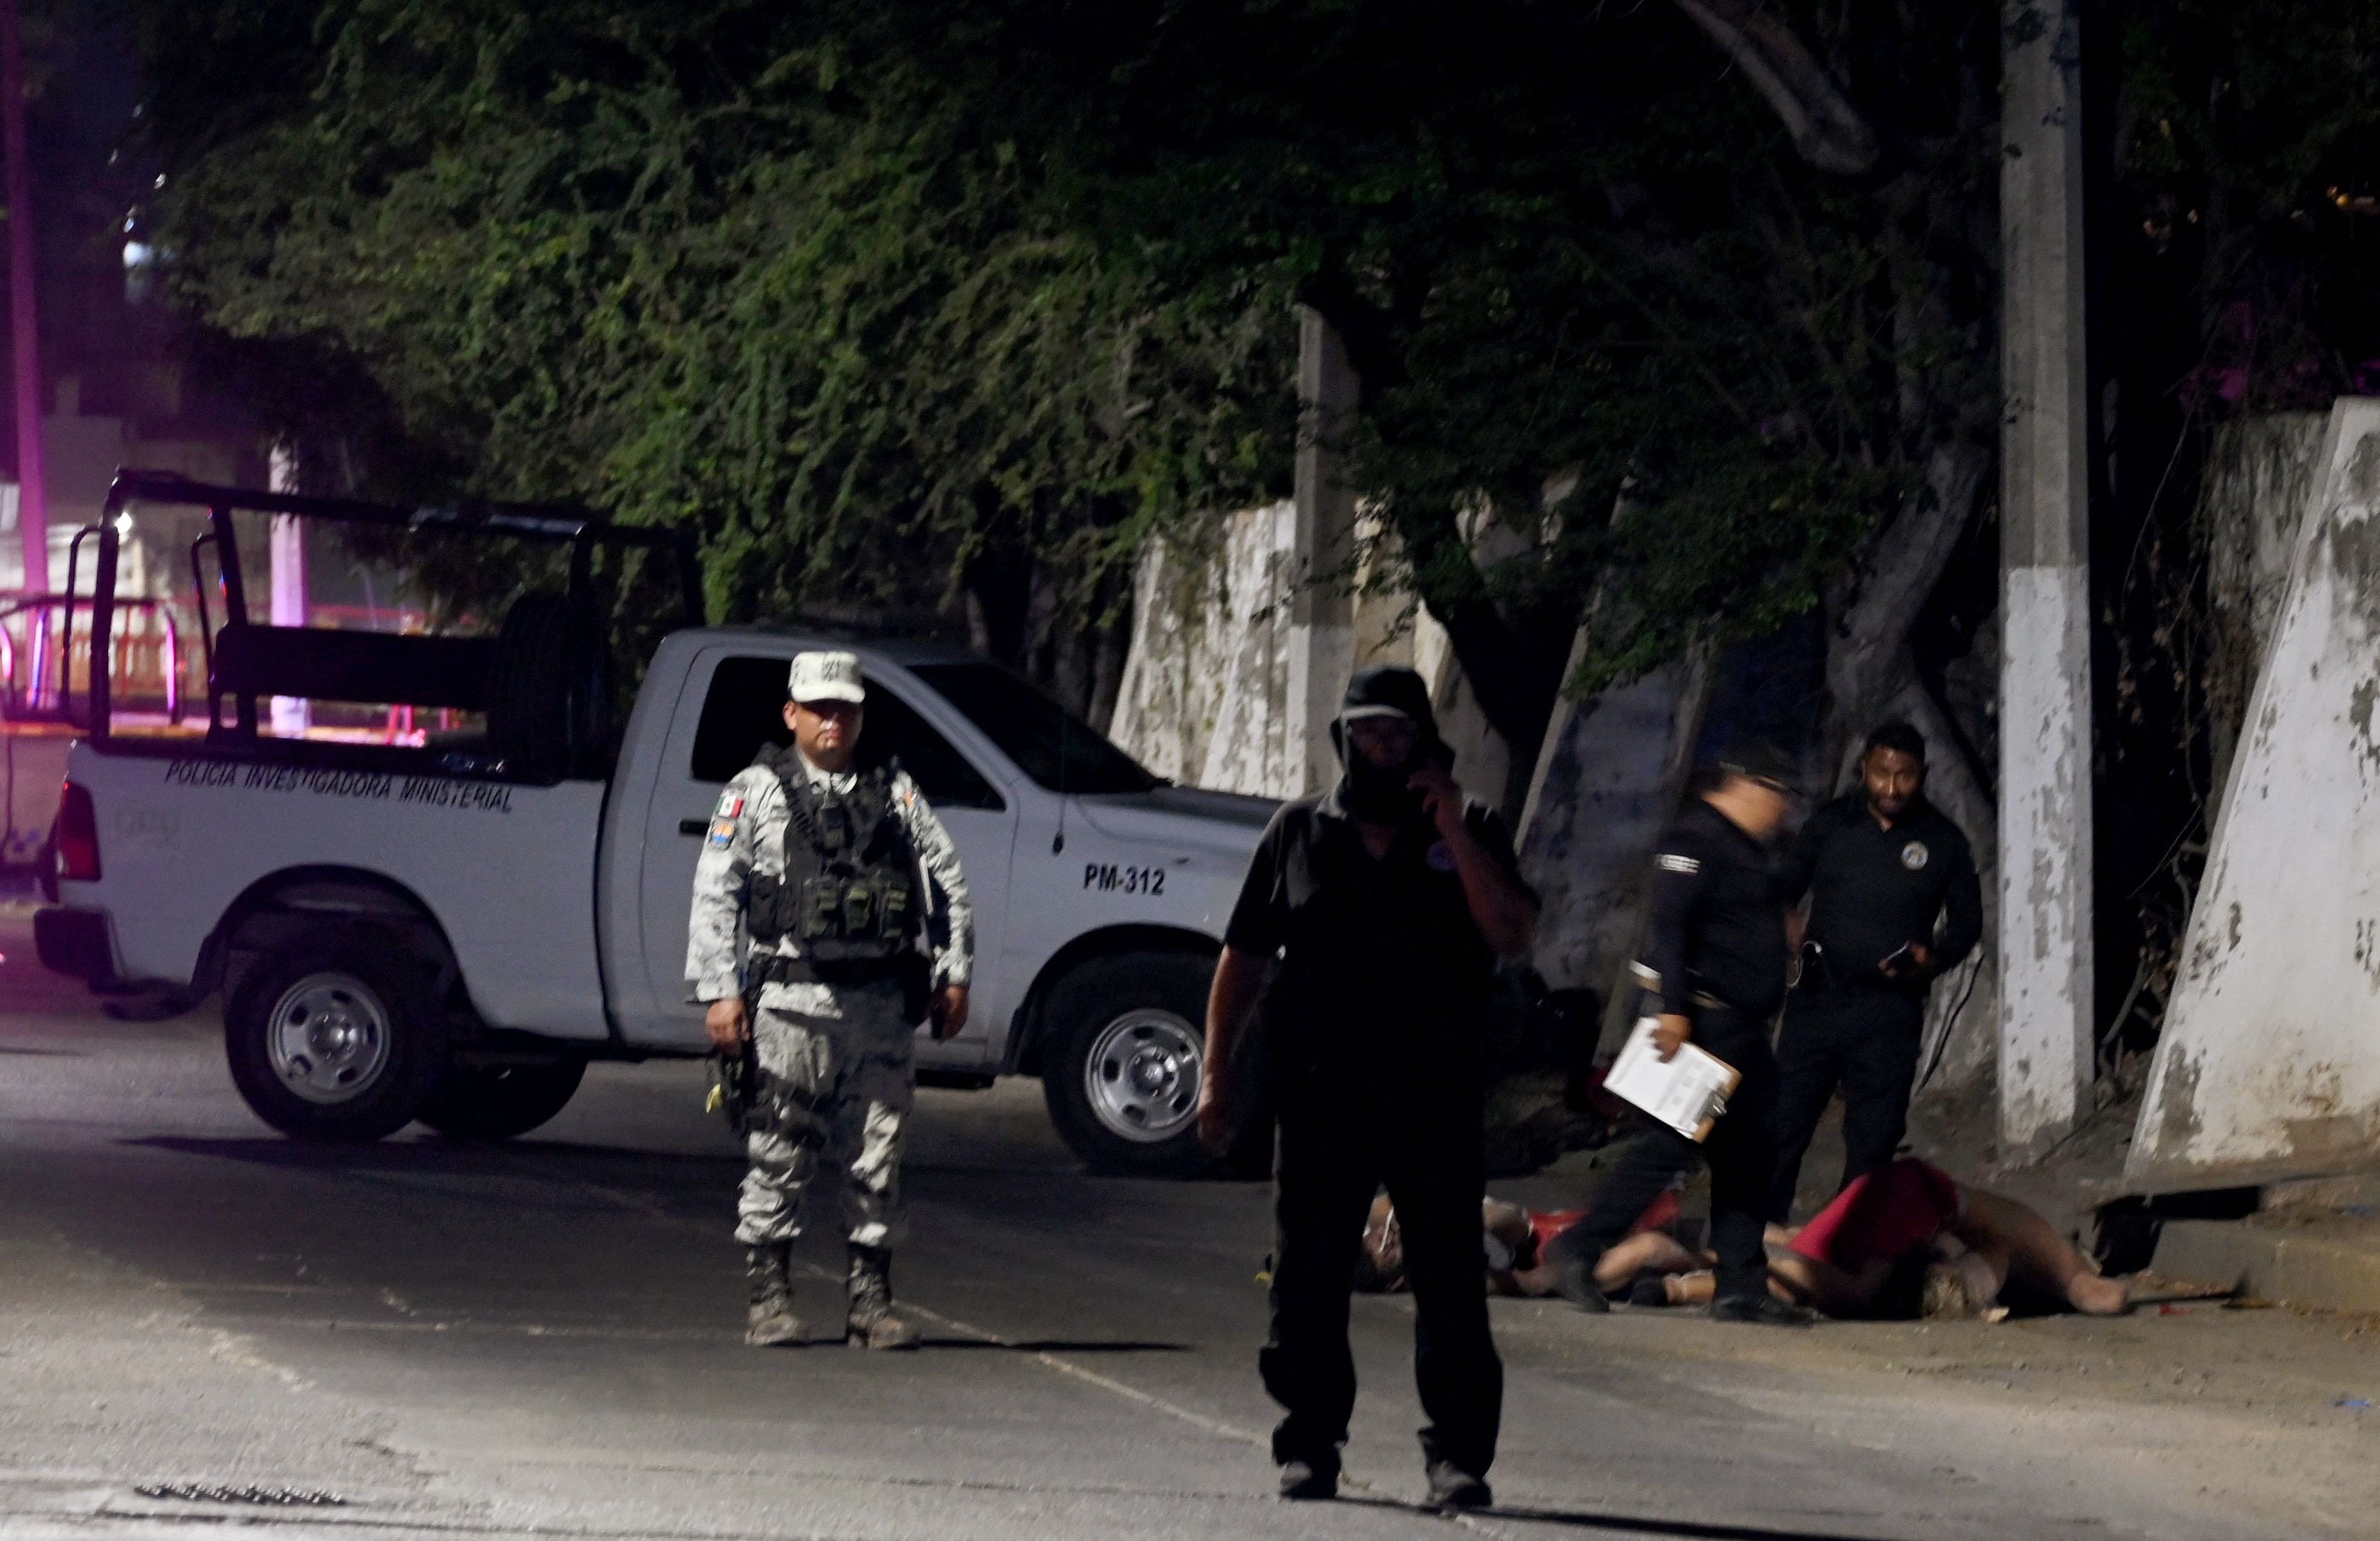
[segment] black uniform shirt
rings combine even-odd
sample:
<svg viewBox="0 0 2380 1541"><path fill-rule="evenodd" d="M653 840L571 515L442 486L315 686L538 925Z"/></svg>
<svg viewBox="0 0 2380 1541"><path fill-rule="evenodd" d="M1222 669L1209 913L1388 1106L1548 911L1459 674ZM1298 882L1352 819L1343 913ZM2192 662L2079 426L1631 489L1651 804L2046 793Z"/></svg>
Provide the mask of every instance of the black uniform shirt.
<svg viewBox="0 0 2380 1541"><path fill-rule="evenodd" d="M1923 799L1913 801L1888 830L1868 811L1864 791L1856 789L1813 813L1779 875L1779 899L1788 905L1811 893L1808 936L1822 948L1827 977L1839 984L1877 979L1876 964L1909 943L1928 946L1933 972L1948 971L1965 957L1982 934L1979 882L1968 840L1956 825Z"/></svg>
<svg viewBox="0 0 2380 1541"><path fill-rule="evenodd" d="M1385 856L1375 862L1333 791L1288 803L1279 810L1260 841L1225 934L1233 950L1280 960L1267 985L1263 1013L1275 1053L1311 1054L1344 1050L1370 1062L1420 1063L1440 1054L1467 1056L1474 1046L1476 1015L1490 987L1495 956L1474 922L1451 853L1426 819L1400 826ZM1471 802L1463 817L1475 840L1519 882L1511 840L1495 813Z"/></svg>
<svg viewBox="0 0 2380 1541"><path fill-rule="evenodd" d="M1662 1009L1684 1014L1694 992L1714 996L1745 1018L1756 1021L1775 1012L1784 995L1789 948L1767 850L1706 801L1696 800L1663 835L1657 848L1650 887L1647 965L1658 973Z"/></svg>

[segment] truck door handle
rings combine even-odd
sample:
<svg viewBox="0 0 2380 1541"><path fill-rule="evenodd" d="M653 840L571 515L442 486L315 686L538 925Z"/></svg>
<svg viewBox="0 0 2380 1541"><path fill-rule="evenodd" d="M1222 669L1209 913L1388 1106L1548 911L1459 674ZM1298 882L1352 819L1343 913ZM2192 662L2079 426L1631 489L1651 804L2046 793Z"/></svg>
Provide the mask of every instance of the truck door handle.
<svg viewBox="0 0 2380 1541"><path fill-rule="evenodd" d="M706 819L680 819L677 827L679 835L686 837L700 837L706 832L710 821Z"/></svg>

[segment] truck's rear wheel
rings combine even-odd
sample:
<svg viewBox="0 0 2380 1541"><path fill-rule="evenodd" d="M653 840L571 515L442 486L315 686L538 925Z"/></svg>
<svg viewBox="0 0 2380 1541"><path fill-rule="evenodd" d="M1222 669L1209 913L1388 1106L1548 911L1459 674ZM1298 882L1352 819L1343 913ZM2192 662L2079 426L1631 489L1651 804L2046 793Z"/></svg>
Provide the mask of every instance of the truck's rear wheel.
<svg viewBox="0 0 2380 1541"><path fill-rule="evenodd" d="M358 928L304 937L249 968L225 1008L226 1057L236 1087L266 1124L296 1138L342 1142L377 1141L411 1121L431 1095L446 1064L445 1033L430 1003L421 970L390 936Z"/></svg>
<svg viewBox="0 0 2380 1541"><path fill-rule="evenodd" d="M1052 1033L1043 1062L1044 1093L1054 1125L1075 1152L1094 1170L1128 1175L1182 1177L1200 1174L1217 1164L1196 1137L1196 1103L1204 1070L1204 1014L1213 960L1188 953L1143 952L1096 959L1076 967L1053 986L1047 1007Z"/></svg>
<svg viewBox="0 0 2380 1541"><path fill-rule="evenodd" d="M468 1139L502 1139L521 1135L549 1121L564 1108L578 1088L585 1073L586 1060L567 1058L545 1063L451 1066L435 1091L418 1114L419 1120L447 1136Z"/></svg>

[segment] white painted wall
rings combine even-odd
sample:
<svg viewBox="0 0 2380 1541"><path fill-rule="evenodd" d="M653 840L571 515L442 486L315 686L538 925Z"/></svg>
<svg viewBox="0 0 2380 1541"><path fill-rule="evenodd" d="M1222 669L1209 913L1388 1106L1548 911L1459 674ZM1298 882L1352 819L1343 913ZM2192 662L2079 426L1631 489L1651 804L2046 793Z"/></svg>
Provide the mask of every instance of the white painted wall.
<svg viewBox="0 0 2380 1541"><path fill-rule="evenodd" d="M1155 541L1143 552L1136 572L1134 627L1109 736L1155 772L1187 785L1285 798L1314 790L1336 767L1309 767L1290 703L1302 678L1294 650L1312 629L1293 625L1293 602L1302 585L1296 508L1288 501L1229 515L1212 549L1183 552ZM1502 789L1510 754L1481 712L1441 627L1403 595L1372 593L1354 597L1351 628L1353 667L1385 663L1413 666L1429 684L1443 736L1457 753L1456 775L1475 794L1493 802ZM1326 693L1333 714L1351 666L1326 659L1332 679Z"/></svg>
<svg viewBox="0 0 2380 1541"><path fill-rule="evenodd" d="M1291 690L1289 604L1298 573L1294 509L1286 502L1230 516L1210 548L1185 553L1153 543L1136 570L1134 628L1110 736L1154 771L1185 784L1286 798L1307 792L1287 709ZM1697 719L1682 665L1583 704L1561 703L1549 728L1518 840L1524 871L1547 901L1533 960L1551 985L1605 988L1634 943L1633 896L1645 854L1674 798L1676 777ZM1504 787L1510 752L1482 714L1442 628L1403 595L1373 593L1356 600L1353 628L1357 663L1407 663L1429 680L1442 731L1457 753L1456 775L1475 794L1493 801ZM1484 556L1492 557L1508 534L1492 526L1475 532Z"/></svg>
<svg viewBox="0 0 2380 1541"><path fill-rule="evenodd" d="M2380 1162L2380 400L2350 397L2335 404L2268 655L2259 675L2188 934L2182 969L2155 1059L2126 1170L2127 1183L2143 1190L2205 1187L2360 1168Z"/></svg>
<svg viewBox="0 0 2380 1541"><path fill-rule="evenodd" d="M1293 585L1293 506L1287 501L1230 515L1212 552L1180 552L1155 541L1141 555L1135 575L1134 626L1109 736L1152 771L1182 784L1258 795L1291 796L1303 789L1302 754L1293 757L1287 713L1289 618L1284 601Z"/></svg>
<svg viewBox="0 0 2380 1541"><path fill-rule="evenodd" d="M2214 434L2204 475L2199 513L2207 548L2207 597L2212 623L2205 684L2210 717L2213 779L2219 800L2246 717L2247 703L2281 616L2305 509L2318 489L2313 485L2330 425L2327 412L2289 412L2243 418L2223 424Z"/></svg>

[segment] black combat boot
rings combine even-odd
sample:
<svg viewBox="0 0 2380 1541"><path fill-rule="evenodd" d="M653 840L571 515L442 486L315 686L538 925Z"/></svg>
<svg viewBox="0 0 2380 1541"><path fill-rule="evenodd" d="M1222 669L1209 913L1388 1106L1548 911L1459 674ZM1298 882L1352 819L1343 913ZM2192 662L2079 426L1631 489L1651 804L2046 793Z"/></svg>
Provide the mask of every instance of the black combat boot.
<svg viewBox="0 0 2380 1541"><path fill-rule="evenodd" d="M748 1246L746 1251L749 1306L747 1343L756 1347L769 1347L802 1341L806 1327L794 1311L790 1241Z"/></svg>
<svg viewBox="0 0 2380 1541"><path fill-rule="evenodd" d="M879 1350L908 1350L917 1348L920 1335L914 1326L893 1314L890 1275L891 1255L888 1249L853 1244L849 1248L849 1311L845 1336L850 1346Z"/></svg>

